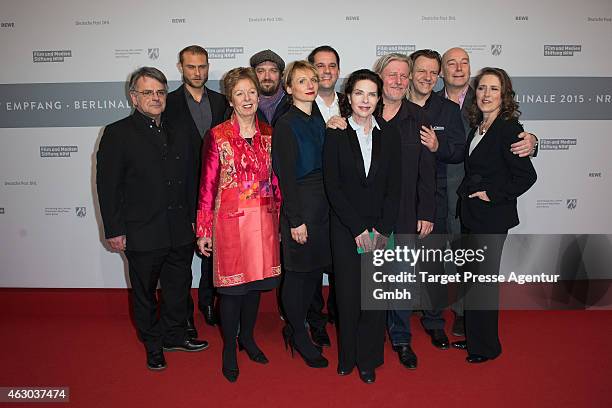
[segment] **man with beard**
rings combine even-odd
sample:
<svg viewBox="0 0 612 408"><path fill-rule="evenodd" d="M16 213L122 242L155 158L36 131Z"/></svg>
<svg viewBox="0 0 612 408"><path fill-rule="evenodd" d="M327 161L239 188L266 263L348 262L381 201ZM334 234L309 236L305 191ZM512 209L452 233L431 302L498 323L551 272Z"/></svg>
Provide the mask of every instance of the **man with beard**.
<svg viewBox="0 0 612 408"><path fill-rule="evenodd" d="M400 210L395 228L396 238L396 245L414 245L413 236L417 234L419 239L423 239L430 234L434 226L435 202L435 157L424 143L422 132L430 134L431 130L425 126L426 118L422 108L406 99L408 89L411 61L405 54L392 53L380 57L376 62L373 69L383 80L383 119L396 128L400 135L401 143L401 167L402 185L400 197ZM397 353L401 364L410 369L417 369L417 357L411 347L411 336L409 325L410 310L406 310L399 306L391 304L387 314L387 324L390 338L393 348Z"/></svg>
<svg viewBox="0 0 612 408"><path fill-rule="evenodd" d="M258 119L264 121L272 126L274 126L278 118L288 111L291 105L288 100L287 94L281 85L281 80L285 65L284 60L276 53L268 49L259 52L253 55L250 59L250 65L255 71L260 85L261 93L259 98Z"/></svg>
<svg viewBox="0 0 612 408"><path fill-rule="evenodd" d="M190 136L196 158L200 159L202 142L204 136L209 129L223 122L226 118L229 108L226 98L221 94L206 87L209 72L208 53L203 47L196 45L191 45L180 51L177 67L182 76L183 84L177 89L169 94L167 100L167 108L163 117L176 127ZM214 300L215 293L212 278L212 257L203 257L201 265L201 275L198 292L198 308L203 314L207 324L214 326L217 320L215 315ZM193 316L194 304L190 293L188 299L188 316L187 329L188 335L194 338L197 337ZM198 165L198 175L200 174Z"/></svg>

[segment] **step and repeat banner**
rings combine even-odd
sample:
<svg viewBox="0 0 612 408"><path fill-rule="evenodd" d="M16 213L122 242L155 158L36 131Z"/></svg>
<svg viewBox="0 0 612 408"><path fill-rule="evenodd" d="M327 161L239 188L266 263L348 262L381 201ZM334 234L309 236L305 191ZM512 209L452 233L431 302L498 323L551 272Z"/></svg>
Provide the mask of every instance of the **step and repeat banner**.
<svg viewBox="0 0 612 408"><path fill-rule="evenodd" d="M529 262L531 256L556 246L542 236L550 234L612 234L612 216L609 209L612 198L612 136L609 131L612 124L612 4L609 0L515 1L432 2L428 4L400 1L373 2L357 0L290 2L237 0L232 2L189 1L126 1L56 0L52 2L6 0L0 4L0 49L3 61L0 76L0 287L126 287L127 277L123 257L105 250L95 190L95 154L103 126L131 113L125 83L131 71L143 65L157 66L170 78L172 90L181 83L176 64L179 49L195 43L208 49L210 61L209 87L217 90L223 73L236 66L247 66L250 55L269 47L288 61L305 58L312 48L326 43L337 49L341 57L341 78L358 68L371 67L376 58L390 52L409 53L422 47L443 51L454 46L464 47L470 54L473 75L484 65L506 68L514 82L525 128L540 138L540 153L533 161L538 173L538 183L518 201L521 221L513 234L540 234L530 243L509 238L504 263ZM199 277L199 258L194 259L195 282Z"/></svg>

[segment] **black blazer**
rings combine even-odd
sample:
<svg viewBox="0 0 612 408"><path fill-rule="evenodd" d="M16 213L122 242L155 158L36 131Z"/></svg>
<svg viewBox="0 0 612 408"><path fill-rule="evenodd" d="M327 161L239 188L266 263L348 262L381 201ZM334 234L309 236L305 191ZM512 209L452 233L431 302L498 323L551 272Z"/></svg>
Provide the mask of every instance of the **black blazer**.
<svg viewBox="0 0 612 408"><path fill-rule="evenodd" d="M421 143L419 131L426 121L422 108L404 98L400 110L388 123L399 133L401 149L401 164L402 186L400 196L400 208L397 221L396 232L404 234L416 234L417 220L423 220L434 222L435 214L436 166L435 156Z"/></svg>
<svg viewBox="0 0 612 408"><path fill-rule="evenodd" d="M529 157L521 158L510 151L510 145L519 140L518 136L523 130L517 119L505 120L498 116L470 156L469 147L478 128L472 129L467 141L465 165L465 176L458 190L460 198L460 207L459 212L462 224L472 233L504 233L509 229L519 224L517 208L517 198L529 189L536 181L537 175ZM479 191L486 191L491 201L486 202L477 198L468 198L469 194Z"/></svg>
<svg viewBox="0 0 612 408"><path fill-rule="evenodd" d="M445 232L448 209L447 184L447 164L453 164L462 163L465 155L466 136L459 105L447 99L436 94L432 93L423 107L428 125L433 127L439 142L438 150L435 152L436 162L437 183L436 192L436 221L435 229L441 232Z"/></svg>
<svg viewBox="0 0 612 408"><path fill-rule="evenodd" d="M190 140L186 134L176 131L169 126L164 125L168 138L167 146L164 146L161 137L151 133L143 116L136 112L130 116L105 127L97 152L96 179L99 203L106 239L126 234L128 250L150 250L186 244L194 241L194 235L191 223L195 222L195 215L197 191L196 180L196 162Z"/></svg>
<svg viewBox="0 0 612 408"><path fill-rule="evenodd" d="M324 146L323 161L323 171L325 187L332 211L332 219L336 218L355 237L367 229L375 229L386 236L393 232L398 212L401 184L399 135L394 127L390 126L381 118L376 118L381 129L374 128L372 136L372 154L370 170L366 178L364 163L356 133L349 124L345 130L337 129L328 129Z"/></svg>
<svg viewBox="0 0 612 408"><path fill-rule="evenodd" d="M204 135L200 134L190 112L185 93L185 85L183 84L174 91L169 93L167 98L166 109L163 115L164 120L169 123L176 129L188 134L192 140L195 150L199 156L200 154ZM225 96L212 90L205 88L210 104L212 117L211 128L214 127L228 119L231 110Z"/></svg>

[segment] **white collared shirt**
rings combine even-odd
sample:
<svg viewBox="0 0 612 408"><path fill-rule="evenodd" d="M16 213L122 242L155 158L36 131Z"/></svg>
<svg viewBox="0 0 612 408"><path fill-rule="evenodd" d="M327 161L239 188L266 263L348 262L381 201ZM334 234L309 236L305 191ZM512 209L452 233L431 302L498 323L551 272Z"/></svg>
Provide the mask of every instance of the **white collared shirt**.
<svg viewBox="0 0 612 408"><path fill-rule="evenodd" d="M315 100L320 111L324 119L324 122L327 123L329 119L333 116L340 116L339 103L338 96L336 92L334 92L334 99L330 107L328 107L322 97L318 95Z"/></svg>
<svg viewBox="0 0 612 408"><path fill-rule="evenodd" d="M370 130L367 134L364 128L355 122L351 116L348 120L348 122L352 128L356 132L363 160L365 172L367 178L371 164L372 150L372 135L374 127L380 130L380 128L373 115Z"/></svg>

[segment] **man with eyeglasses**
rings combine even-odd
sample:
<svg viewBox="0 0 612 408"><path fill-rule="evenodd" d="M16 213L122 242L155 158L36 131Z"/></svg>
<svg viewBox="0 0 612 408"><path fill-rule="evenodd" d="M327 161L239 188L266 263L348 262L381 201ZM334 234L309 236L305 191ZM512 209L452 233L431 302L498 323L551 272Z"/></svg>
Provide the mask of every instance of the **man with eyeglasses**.
<svg viewBox="0 0 612 408"><path fill-rule="evenodd" d="M192 45L186 47L179 52L179 60L176 66L181 74L183 84L167 96L167 107L163 115L174 127L181 127L181 131L185 132L192 137L196 157L201 163L201 153L202 141L207 131L224 121L228 115L229 106L225 96L206 87L209 69L208 53L202 46ZM217 323L217 319L214 306L215 292L212 277L212 257L202 257L201 268L201 275L198 288L198 308L202 313L207 324L213 326ZM190 337L197 338L197 333L194 321L194 303L190 292L188 298L188 309L187 332Z"/></svg>
<svg viewBox="0 0 612 408"><path fill-rule="evenodd" d="M191 283L191 261L193 256L195 209L197 189L196 180L196 160L189 136L174 129L161 120L166 105L167 81L162 72L153 67L142 67L132 74L129 83L129 94L135 110L132 115L105 127L97 154L97 190L106 241L112 251L123 251L128 261L130 282L132 287L132 307L135 324L140 338L144 343L147 355L147 367L152 370L163 370L166 366L163 350L200 351L208 347L208 342L189 338L186 333L187 307L187 296ZM158 282L162 285L163 299L158 320L156 290Z"/></svg>

